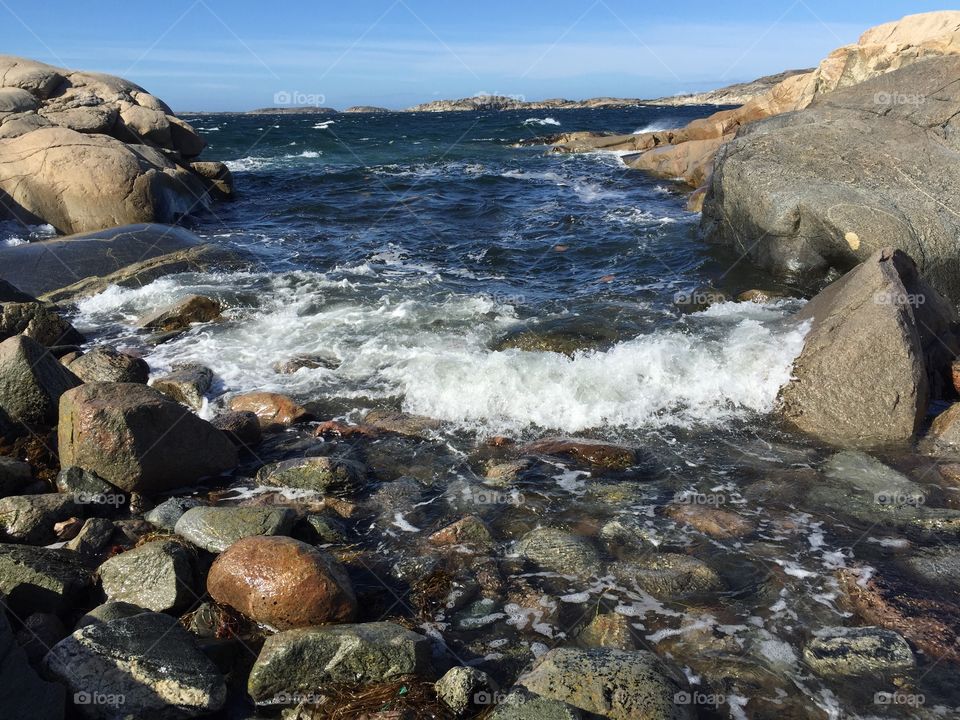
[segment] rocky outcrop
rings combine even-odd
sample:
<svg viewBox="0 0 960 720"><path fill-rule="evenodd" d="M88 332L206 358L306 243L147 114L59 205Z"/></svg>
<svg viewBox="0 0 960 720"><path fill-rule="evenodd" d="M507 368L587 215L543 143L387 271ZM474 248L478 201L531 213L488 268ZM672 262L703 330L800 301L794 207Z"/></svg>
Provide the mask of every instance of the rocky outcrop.
<svg viewBox="0 0 960 720"><path fill-rule="evenodd" d="M908 16L898 21L879 26L865 32L856 43L836 49L811 72L792 75L740 107L722 111L678 129L619 136L602 136L592 133L562 135L553 142L559 152L589 151L598 149L636 151L639 155L623 160L627 165L681 180L697 188L712 174L714 152L734 137L741 128L762 119L808 107L814 101L835 91L901 68L928 57L960 54L960 11L942 11ZM656 151L651 158L644 157L651 151ZM824 143L824 147L833 147L833 143ZM691 141L698 145L685 147Z"/></svg>
<svg viewBox="0 0 960 720"><path fill-rule="evenodd" d="M357 610L357 604L350 581L341 565L326 552L292 538L282 537L248 537L233 544L217 558L210 570L206 585L210 596L219 603L231 606L253 620L281 630L353 620Z"/></svg>
<svg viewBox="0 0 960 720"><path fill-rule="evenodd" d="M164 103L133 83L109 75L71 71L16 57L0 55L0 197L5 214L25 221L49 223L63 233L90 231L134 222L171 221L209 205L210 172L198 173L190 164L206 144L188 124L176 117Z"/></svg>
<svg viewBox="0 0 960 720"><path fill-rule="evenodd" d="M60 456L64 465L75 465L91 471L125 491L151 493L186 486L203 477L218 475L237 465L236 448L224 434L180 405L147 386L131 383L94 383L81 386L61 396L58 431Z"/></svg>
<svg viewBox="0 0 960 720"><path fill-rule="evenodd" d="M645 101L645 104L668 106L719 105L743 105L767 93L780 83L797 75L804 75L813 72L813 68L789 70L771 75L764 76L748 82L737 83L708 91L668 96L652 100Z"/></svg>
<svg viewBox="0 0 960 720"><path fill-rule="evenodd" d="M719 153L714 174L704 205L703 228L709 239L731 245L766 269L808 287L832 271L845 272L883 246L892 245L914 256L923 275L954 301L960 300L960 258L955 238L960 234L960 141L956 140L960 121L960 56L925 59L895 72L824 96L804 111L780 116L752 125Z"/></svg>
<svg viewBox="0 0 960 720"><path fill-rule="evenodd" d="M868 260L820 293L795 317L798 322L811 322L802 351L794 363L792 380L779 391L779 413L790 425L828 442L844 446L867 447L906 443L914 438L925 415L929 399L943 392L948 382L949 364L957 348L956 315L951 306L919 276L916 266L905 253L888 248L876 251Z"/></svg>

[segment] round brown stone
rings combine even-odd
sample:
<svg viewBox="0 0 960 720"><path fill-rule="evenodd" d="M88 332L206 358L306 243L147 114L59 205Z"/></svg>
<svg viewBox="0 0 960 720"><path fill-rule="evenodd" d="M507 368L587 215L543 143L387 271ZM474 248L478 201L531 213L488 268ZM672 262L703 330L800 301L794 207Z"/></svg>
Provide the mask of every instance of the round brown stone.
<svg viewBox="0 0 960 720"><path fill-rule="evenodd" d="M219 603L231 606L251 619L281 630L352 620L356 614L357 604L350 581L340 564L327 553L307 544L288 537L253 536L238 541L221 553L212 566L207 581L207 588L211 597Z"/></svg>

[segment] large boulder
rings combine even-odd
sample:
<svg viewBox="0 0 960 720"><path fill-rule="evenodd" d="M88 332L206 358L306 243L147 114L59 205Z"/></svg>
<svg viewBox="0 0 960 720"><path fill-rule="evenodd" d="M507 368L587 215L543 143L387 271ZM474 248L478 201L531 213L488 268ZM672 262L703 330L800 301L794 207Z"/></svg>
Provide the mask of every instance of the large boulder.
<svg viewBox="0 0 960 720"><path fill-rule="evenodd" d="M55 529L55 525L82 514L82 509L72 496L54 493L35 495L19 495L0 499L0 536L7 540L39 545L56 542L58 538Z"/></svg>
<svg viewBox="0 0 960 720"><path fill-rule="evenodd" d="M108 75L70 71L16 57L0 55L0 194L9 213L23 220L48 222L62 232L82 232L135 222L170 221L209 204L210 195L221 196L230 192L221 164L204 163L198 171L190 161L203 150L205 143L189 125L175 116L164 103L133 83Z"/></svg>
<svg viewBox="0 0 960 720"><path fill-rule="evenodd" d="M126 602L157 612L167 612L181 610L195 601L199 596L194 551L183 543L171 540L161 540L148 543L108 559L98 570L104 591L110 601Z"/></svg>
<svg viewBox="0 0 960 720"><path fill-rule="evenodd" d="M100 382L117 382L146 383L149 377L149 367L143 359L120 352L110 346L102 345L93 348L68 364L71 372L85 383Z"/></svg>
<svg viewBox="0 0 960 720"><path fill-rule="evenodd" d="M237 450L224 434L180 405L147 386L131 383L93 383L80 386L62 396L58 432L61 463L65 466L76 465L91 471L125 491L151 493L190 485L200 478L217 475L233 468L237 463Z"/></svg>
<svg viewBox="0 0 960 720"><path fill-rule="evenodd" d="M179 720L216 713L224 704L227 696L224 678L213 663L200 649L191 635L180 626L177 619L157 613L146 612L134 616L88 625L52 647L44 662L46 670L69 688L74 697L90 700L76 703L82 714L89 718L109 720L119 717L139 718L148 717L164 720Z"/></svg>
<svg viewBox="0 0 960 720"><path fill-rule="evenodd" d="M0 310L0 340L16 335L22 334L45 346L75 345L83 342L83 337L72 325L46 306L38 302L5 302Z"/></svg>
<svg viewBox="0 0 960 720"><path fill-rule="evenodd" d="M434 674L431 643L428 638L390 622L375 622L361 624L328 626L290 630L268 637L250 673L247 691L256 702L268 701L278 696L311 692L332 686L367 686L410 675L429 677Z"/></svg>
<svg viewBox="0 0 960 720"><path fill-rule="evenodd" d="M0 717L10 720L63 720L65 709L65 695L63 687L57 684L42 681L28 663L24 650L18 645L5 613L0 610L0 676L3 680L0 684ZM0 597L0 608L4 605Z"/></svg>
<svg viewBox="0 0 960 720"><path fill-rule="evenodd" d="M57 423L58 405L63 393L79 385L81 381L68 370L42 346L25 336L17 335L0 343L0 407L10 419L29 425L52 425Z"/></svg>
<svg viewBox="0 0 960 720"><path fill-rule="evenodd" d="M925 278L955 302L960 300L960 252L955 241L960 231L960 218L955 211L960 201L960 56L927 59L870 81L829 94L802 112L787 114L752 125L720 152L704 207L703 226L710 239L732 245L766 269L811 286L831 271L846 271L889 244L914 256Z"/></svg>
<svg viewBox="0 0 960 720"><path fill-rule="evenodd" d="M60 613L71 610L81 599L92 583L91 571L77 554L70 551L8 544L0 544L0 593L6 596L6 604L13 612L22 617L34 612Z"/></svg>
<svg viewBox="0 0 960 720"><path fill-rule="evenodd" d="M809 434L837 445L867 447L909 442L914 437L926 413L928 400L944 383L950 360L958 345L953 333L956 317L952 308L921 278L912 260L902 252L887 248L876 251L864 263L824 290L802 309L795 320L811 323L801 354L794 363L792 380L780 390L779 413L788 423Z"/></svg>
<svg viewBox="0 0 960 720"><path fill-rule="evenodd" d="M211 597L219 603L231 606L253 620L281 630L352 620L356 613L357 604L350 581L341 565L326 552L291 537L260 537L243 538L219 555L209 571L207 589Z"/></svg>

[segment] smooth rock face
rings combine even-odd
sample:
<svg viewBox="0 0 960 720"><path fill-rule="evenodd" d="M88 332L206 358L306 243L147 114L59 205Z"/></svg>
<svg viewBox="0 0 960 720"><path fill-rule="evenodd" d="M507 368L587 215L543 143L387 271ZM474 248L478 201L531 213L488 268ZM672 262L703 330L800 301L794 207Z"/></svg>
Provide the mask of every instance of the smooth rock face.
<svg viewBox="0 0 960 720"><path fill-rule="evenodd" d="M62 345L75 345L83 342L83 336L67 321L41 303L37 302L5 302L0 313L0 338L5 339L12 336L22 334L47 347Z"/></svg>
<svg viewBox="0 0 960 720"><path fill-rule="evenodd" d="M101 565L98 572L108 600L127 602L152 611L167 612L181 610L198 599L200 593L197 587L197 575L192 551L179 542L171 541L154 541L114 556Z"/></svg>
<svg viewBox="0 0 960 720"><path fill-rule="evenodd" d="M602 566L599 555L594 547L586 538L552 528L538 528L531 531L518 541L514 549L516 554L542 569L549 570L562 574L570 574L584 576L598 574Z"/></svg>
<svg viewBox="0 0 960 720"><path fill-rule="evenodd" d="M341 625L284 631L268 637L249 675L248 692L255 701L266 701L282 693L311 692L317 688L333 685L366 686L406 675L428 676L432 674L430 641L425 637L388 621L351 625Z"/></svg>
<svg viewBox="0 0 960 720"><path fill-rule="evenodd" d="M939 349L932 347L932 342L952 343L948 330L936 341L935 330L949 328L956 314L918 275L915 265L904 253L887 248L875 252L868 260L820 293L795 317L799 321L812 321L803 349L793 366L793 379L779 391L779 413L789 424L824 441L844 446L865 447L900 444L912 440L926 412L932 376L939 376L944 368L936 368ZM910 298L923 298L919 305ZM924 352L930 346L930 357Z"/></svg>
<svg viewBox="0 0 960 720"><path fill-rule="evenodd" d="M205 394L209 391L213 381L213 372L207 367L197 364L189 364L176 367L169 373L153 381L151 385L154 389L187 406L197 410L202 408Z"/></svg>
<svg viewBox="0 0 960 720"><path fill-rule="evenodd" d="M108 622L141 614L149 611L133 604L117 601L119 602L106 602L94 608L84 615L78 620L74 630L79 630L91 624L99 624Z"/></svg>
<svg viewBox="0 0 960 720"><path fill-rule="evenodd" d="M91 584L91 572L80 557L69 551L18 545L0 544L0 590L12 610L23 618L33 612L61 613L73 608Z"/></svg>
<svg viewBox="0 0 960 720"><path fill-rule="evenodd" d="M229 400L229 408L233 411L247 411L255 413L259 419L262 429L272 429L286 426L309 419L310 413L287 396L275 393L261 392L254 392L235 396Z"/></svg>
<svg viewBox="0 0 960 720"><path fill-rule="evenodd" d="M190 485L202 477L217 475L234 467L237 462L236 449L223 433L156 391L143 385L122 383L95 383L82 386L64 395L60 401L59 447L63 465L76 465L95 472L124 490L149 493Z"/></svg>
<svg viewBox="0 0 960 720"><path fill-rule="evenodd" d="M652 653L641 651L629 652L609 649L579 650L567 648L557 648L542 656L532 670L519 678L517 684L541 696L567 703L583 710L616 720L691 720L694 716L691 707L675 702L675 697L687 686L681 675L672 672Z"/></svg>
<svg viewBox="0 0 960 720"><path fill-rule="evenodd" d="M5 612L0 612L0 698L0 717L11 720L63 720L65 709L65 691L59 684L42 681L28 663L26 655L16 641Z"/></svg>
<svg viewBox="0 0 960 720"><path fill-rule="evenodd" d="M613 564L609 570L617 579L626 584L631 584L657 598L672 600L703 596L715 593L724 589L724 584L715 571L702 561L687 555L676 553L655 553Z"/></svg>
<svg viewBox="0 0 960 720"><path fill-rule="evenodd" d="M917 664L906 640L896 632L875 627L865 627L847 628L839 627L819 631L803 650L803 658L807 665L819 675L828 677L847 676L873 677L878 674L909 673Z"/></svg>
<svg viewBox="0 0 960 720"><path fill-rule="evenodd" d="M175 524L176 533L189 540L196 545L214 553L220 553L239 540L256 535L288 535L296 518L294 511L283 508L235 507L195 507L186 511Z"/></svg>
<svg viewBox="0 0 960 720"><path fill-rule="evenodd" d="M57 359L36 342L24 336L14 336L0 343L0 406L10 418L28 425L56 425L58 404L62 394L80 384L80 380L61 365Z"/></svg>
<svg viewBox="0 0 960 720"><path fill-rule="evenodd" d="M103 698L104 702L78 705L85 717L109 720L118 716L159 718L163 720L178 720L214 713L222 707L226 698L226 687L223 677L211 661L201 652L192 636L169 616L149 612L134 616L86 626L56 645L44 660L47 670L65 684L74 695ZM110 704L111 697L123 700Z"/></svg>
<svg viewBox="0 0 960 720"><path fill-rule="evenodd" d="M54 493L13 496L0 499L0 532L6 539L29 544L47 544L58 540L54 527L58 523L62 522L82 513L82 508L75 502L73 497Z"/></svg>
<svg viewBox="0 0 960 720"><path fill-rule="evenodd" d="M144 360L119 352L115 348L108 346L97 346L82 355L69 364L69 370L85 383L98 382L113 382L146 383L149 376L149 367Z"/></svg>
<svg viewBox="0 0 960 720"><path fill-rule="evenodd" d="M185 512L194 507L205 506L204 502L197 498L181 498L173 497L166 500L145 514L144 519L158 528L172 532L174 531L176 523Z"/></svg>
<svg viewBox="0 0 960 720"><path fill-rule="evenodd" d="M310 490L335 496L345 497L358 493L365 485L363 468L350 461L326 456L322 457L311 457L282 461L264 466L257 472L256 479L258 484L271 486Z"/></svg>
<svg viewBox="0 0 960 720"><path fill-rule="evenodd" d="M207 581L207 589L211 597L219 603L231 606L253 620L281 630L353 620L357 605L352 586L342 566L329 554L310 545L288 537L248 537L235 543L221 553L211 568Z"/></svg>
<svg viewBox="0 0 960 720"><path fill-rule="evenodd" d="M735 246L763 268L811 286L831 269L845 272L881 248L891 245L911 255L919 264L920 272L935 288L956 302L960 299L960 255L954 242L960 229L960 219L952 210L960 199L960 142L956 139L960 121L960 56L926 59L887 75L832 93L801 112L783 115L751 125L718 154L710 188L704 203L703 228L712 240Z"/></svg>
<svg viewBox="0 0 960 720"><path fill-rule="evenodd" d="M164 103L127 80L102 74L75 72L16 57L0 55L0 189L15 216L29 222L48 222L64 233L85 231L144 221L170 221L208 204L207 190L213 188L218 162L199 170L187 163L202 151L205 143L188 124L175 117ZM216 190L220 195L230 190L221 181ZM21 182L27 174L32 182Z"/></svg>
<svg viewBox="0 0 960 720"><path fill-rule="evenodd" d="M166 332L184 329L195 323L209 322L218 319L221 314L221 306L218 301L204 296L192 295L158 310L141 320L141 326L148 329Z"/></svg>

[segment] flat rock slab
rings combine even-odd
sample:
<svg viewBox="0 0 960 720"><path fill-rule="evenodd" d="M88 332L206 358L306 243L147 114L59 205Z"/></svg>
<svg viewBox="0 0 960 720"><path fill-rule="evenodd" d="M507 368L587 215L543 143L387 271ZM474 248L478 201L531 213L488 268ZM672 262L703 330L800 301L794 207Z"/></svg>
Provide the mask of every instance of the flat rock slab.
<svg viewBox="0 0 960 720"><path fill-rule="evenodd" d="M136 224L100 231L0 248L0 277L13 283L23 291L37 296L72 285L86 278L110 274L135 263L201 245L203 241L193 233L183 228L159 224Z"/></svg>

